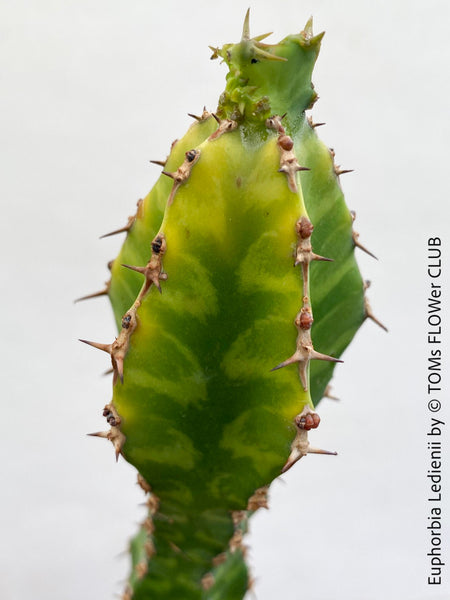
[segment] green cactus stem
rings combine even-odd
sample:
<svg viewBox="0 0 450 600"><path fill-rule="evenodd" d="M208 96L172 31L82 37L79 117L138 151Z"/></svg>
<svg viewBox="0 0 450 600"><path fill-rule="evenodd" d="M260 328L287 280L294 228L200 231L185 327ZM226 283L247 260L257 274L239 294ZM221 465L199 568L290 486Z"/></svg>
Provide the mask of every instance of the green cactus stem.
<svg viewBox="0 0 450 600"><path fill-rule="evenodd" d="M321 422L314 408L325 392L337 361L366 317L374 317L364 297L364 285L353 254L359 240L352 228L353 218L345 204L333 153L318 139L313 122L304 115L317 98L310 79L323 34L313 36L311 19L303 31L271 46L261 42L266 36L250 38L247 12L241 42L213 49L213 58L221 57L230 70L216 113L202 111L183 138L174 143L166 161L154 161L163 167L162 175L125 226L112 233L126 232L125 244L111 266L111 280L98 295L109 294L119 331L113 343L85 342L110 354L113 373L113 397L103 413L111 429L93 434L111 440L116 452L136 467L148 500L149 515L131 545L133 567L124 599L242 599L249 582L242 539L250 512L267 506L267 485L308 453L336 454L311 447L307 433Z"/></svg>

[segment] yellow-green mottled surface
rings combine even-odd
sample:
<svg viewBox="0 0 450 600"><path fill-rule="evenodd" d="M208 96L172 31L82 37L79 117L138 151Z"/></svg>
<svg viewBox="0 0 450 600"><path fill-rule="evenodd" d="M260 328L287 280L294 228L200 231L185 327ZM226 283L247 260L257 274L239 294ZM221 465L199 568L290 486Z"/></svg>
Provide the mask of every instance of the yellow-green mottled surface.
<svg viewBox="0 0 450 600"><path fill-rule="evenodd" d="M153 285L137 312L137 322L124 363L124 381L114 385L113 403L121 418L121 429L127 438L122 452L150 484L160 503L151 536L156 552L147 565L147 575L130 579L135 599L240 600L245 594L247 574L241 551L228 553L226 562L215 570L216 585L203 592L199 581L211 569L213 557L224 552L234 531L229 511L244 510L253 491L272 482L287 460L295 433L294 418L307 405L319 402L335 364L317 361L311 365L311 394L302 389L296 364L271 373L271 369L295 353L297 332L293 322L302 306L303 287L300 267L294 268L297 219L308 214L315 228L312 238L314 252L333 259L334 263L316 262L310 269L310 290L314 319L312 338L317 351L339 357L364 319L363 286L354 257L351 220L329 150L319 140L303 113L315 100L310 78L323 36L312 37L311 22L302 33L269 48L244 34L241 43L216 51L230 67L226 90L219 103L220 118L237 118L238 128L215 139L208 139L218 126L213 117L195 123L173 147L164 170L175 173L192 147L201 152L188 180L180 185L171 204L166 206L174 181L162 175L143 203L112 270L110 296L118 324L139 293L144 277L120 264L144 266L151 257L151 242L159 231L168 242L162 265L169 278L162 282L162 295ZM266 116L286 113L283 125L293 140L296 157L309 171L297 176L298 192L290 191L285 173L280 173L280 153L276 132L265 127ZM136 537L135 568L147 536ZM289 60L272 60L270 54Z"/></svg>
<svg viewBox="0 0 450 600"><path fill-rule="evenodd" d="M293 353L297 332L293 322L302 302L302 283L300 270L293 267L293 253L296 243L295 223L304 211L300 195L290 192L284 174L278 173L279 153L275 136L251 152L241 142L239 130L198 146L200 158L187 182L179 188L161 226L167 241L164 268L168 275L161 294L153 287L138 311L138 326L132 337L127 358L124 384L115 386L114 403L123 421L122 430L128 438L123 453L152 484L157 495L168 493L176 480L175 494L178 500L185 489L185 501L208 507L242 508L253 491L281 470L293 435L292 420L310 398L300 387L296 368L271 373L270 369Z"/></svg>

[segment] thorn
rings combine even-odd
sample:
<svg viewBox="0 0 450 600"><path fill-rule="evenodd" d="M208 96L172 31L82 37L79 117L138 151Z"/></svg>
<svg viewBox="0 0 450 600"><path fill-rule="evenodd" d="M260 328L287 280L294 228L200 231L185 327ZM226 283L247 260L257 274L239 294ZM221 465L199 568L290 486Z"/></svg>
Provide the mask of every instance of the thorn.
<svg viewBox="0 0 450 600"><path fill-rule="evenodd" d="M168 200L168 207L172 202L175 194L177 190L179 185L183 184L189 177L193 166L196 163L200 156L200 150L196 149L191 149L185 153L185 159L175 172L170 172L163 170L162 173L167 176L174 180L174 185Z"/></svg>
<svg viewBox="0 0 450 600"><path fill-rule="evenodd" d="M219 48L211 46L208 46L213 53L211 57L210 56L210 60L214 60L219 58Z"/></svg>
<svg viewBox="0 0 450 600"><path fill-rule="evenodd" d="M304 390L304 391L308 391L308 368L309 361L303 361L298 363L298 372L300 380L301 383Z"/></svg>
<svg viewBox="0 0 450 600"><path fill-rule="evenodd" d="M287 58L272 54L264 50L260 47L256 46L254 50L256 56L260 58L264 58L268 60L276 61L281 62L287 62Z"/></svg>
<svg viewBox="0 0 450 600"><path fill-rule="evenodd" d="M130 552L131 548L127 548L123 550L114 555L114 558L117 559L121 559L127 556L128 556L129 552Z"/></svg>
<svg viewBox="0 0 450 600"><path fill-rule="evenodd" d="M341 169L339 165L334 165L334 170L336 175L339 176L343 174L349 173L355 171L352 169Z"/></svg>
<svg viewBox="0 0 450 600"><path fill-rule="evenodd" d="M281 161L281 166L278 172L283 173L287 175L289 189L294 193L298 192L297 184L295 174L299 171L309 171L309 168L300 166L297 160L292 152L286 152L287 156L285 159L282 154Z"/></svg>
<svg viewBox="0 0 450 600"><path fill-rule="evenodd" d="M249 41L250 39L250 27L249 23L250 13L250 8L248 8L245 17L244 21L242 34L241 41Z"/></svg>
<svg viewBox="0 0 450 600"><path fill-rule="evenodd" d="M334 259L325 257L312 253L312 260L323 261L330 262L334 262Z"/></svg>
<svg viewBox="0 0 450 600"><path fill-rule="evenodd" d="M294 464L304 456L308 453L306 452L302 453L299 449L293 449L281 471L282 474L286 473Z"/></svg>
<svg viewBox="0 0 450 600"><path fill-rule="evenodd" d="M343 363L343 361L342 360L317 352L313 349L311 352L311 359L320 360L331 362L339 363Z"/></svg>
<svg viewBox="0 0 450 600"><path fill-rule="evenodd" d="M193 118L199 122L202 122L208 119L211 115L212 114L208 111L207 110L205 105L203 108L203 111L201 117L194 114L190 113L187 114L192 118Z"/></svg>
<svg viewBox="0 0 450 600"><path fill-rule="evenodd" d="M79 339L80 342L84 343L93 347L97 349L99 349L109 354L111 354L112 348L112 344L104 344L90 341L82 339Z"/></svg>
<svg viewBox="0 0 450 600"><path fill-rule="evenodd" d="M359 248L370 256L377 260L379 259L364 246L358 241L359 237L360 234L353 230L352 234L352 238L355 246Z"/></svg>
<svg viewBox="0 0 450 600"><path fill-rule="evenodd" d="M110 355L113 369L113 385L115 385L118 377L123 384L123 361L128 348L128 339L134 329L135 325L129 329L122 329L118 338L111 344L102 344L81 339L78 341L80 341L103 351Z"/></svg>
<svg viewBox="0 0 450 600"><path fill-rule="evenodd" d="M135 266L122 263L121 262L121 266L139 273L145 275L146 268L144 267Z"/></svg>
<svg viewBox="0 0 450 600"><path fill-rule="evenodd" d="M310 127L314 129L314 128L325 125L326 123L324 122L314 123L312 117L313 116L308 116L307 119L308 123L310 126Z"/></svg>
<svg viewBox="0 0 450 600"><path fill-rule="evenodd" d="M342 360L314 351L309 337L309 343L301 342L298 337L296 352L292 356L275 367L271 369L271 372L285 367L298 362L298 370L301 383L305 392L308 390L308 379L307 368L310 360L322 360L332 362L343 362Z"/></svg>
<svg viewBox="0 0 450 600"><path fill-rule="evenodd" d="M196 115L191 113L187 113L189 117L193 118L194 119L199 122L203 122L207 120L211 115L212 114L208 111L207 110L205 105L203 108L202 116L198 116Z"/></svg>
<svg viewBox="0 0 450 600"><path fill-rule="evenodd" d="M371 320L385 331L388 332L388 328L380 321L377 319L373 313L372 309L368 300L366 296L364 299L365 317L371 319Z"/></svg>
<svg viewBox="0 0 450 600"><path fill-rule="evenodd" d="M385 326L387 325L383 325L383 323L377 319L374 315L371 314L366 316L370 319L380 327L387 333L389 332L389 329Z"/></svg>
<svg viewBox="0 0 450 600"><path fill-rule="evenodd" d="M313 17L311 16L308 20L301 34L305 40L310 40L313 36Z"/></svg>
<svg viewBox="0 0 450 600"><path fill-rule="evenodd" d="M250 38L250 25L249 21L250 17L250 7L246 13L244 21L241 42L248 42L252 41L254 43L252 48L256 56L258 56L262 58L266 58L270 60L287 61L287 58L281 57L271 54L263 49L264 45L260 44L261 41L271 35L271 33L267 33L259 35L254 38ZM210 47L213 51L213 57L216 58L216 54L218 54L215 49Z"/></svg>
<svg viewBox="0 0 450 600"><path fill-rule="evenodd" d="M149 162L156 165L160 166L165 167L167 161L151 160Z"/></svg>
<svg viewBox="0 0 450 600"><path fill-rule="evenodd" d="M339 454L335 451L329 451L321 449L314 448L309 446L307 454L314 454L333 455L335 456Z"/></svg>
<svg viewBox="0 0 450 600"><path fill-rule="evenodd" d="M126 225L121 228L115 230L106 234L102 235L99 239L102 239L108 237L125 232L127 232L130 230L136 219L135 215L128 217L128 221Z"/></svg>
<svg viewBox="0 0 450 600"><path fill-rule="evenodd" d="M311 252L310 254L299 249L296 259L294 263L294 267L298 266L298 265L303 263L308 262L308 263L313 260L329 262L334 262L334 259L329 258L321 256Z"/></svg>
<svg viewBox="0 0 450 600"><path fill-rule="evenodd" d="M119 377L121 383L123 384L124 380L124 372L123 357L121 356L115 356L115 363L117 371L113 370L115 377Z"/></svg>
<svg viewBox="0 0 450 600"><path fill-rule="evenodd" d="M74 303L77 303L86 300L107 295L109 294L110 281L109 281L105 283L105 288L97 292L92 293L76 299L75 298Z"/></svg>
<svg viewBox="0 0 450 600"><path fill-rule="evenodd" d="M322 396L335 401L339 401L341 400L337 397L331 394L331 389L333 388L329 385L327 385L323 394L324 395Z"/></svg>
<svg viewBox="0 0 450 600"><path fill-rule="evenodd" d="M218 138L222 135L226 133L230 133L231 132L238 127L238 122L234 120L228 119L221 120L212 112L214 118L218 122L219 126L216 131L215 131L209 136L208 140L214 140Z"/></svg>
<svg viewBox="0 0 450 600"><path fill-rule="evenodd" d="M118 462L119 456L121 453L122 455L122 449L126 439L125 435L117 428L117 432L111 432L112 434L110 438L114 446L115 450L115 454L116 462Z"/></svg>
<svg viewBox="0 0 450 600"><path fill-rule="evenodd" d="M135 305L140 303L149 290L152 285L156 286L160 293L162 293L160 282L168 279L167 273L162 272L162 257L164 256L166 249L166 242L163 232L159 232L156 237L152 240L151 244L152 254L150 259L146 266L138 266L122 263L122 266L138 273L145 277L145 282L135 302ZM173 195L173 190L177 188L179 184L175 183L172 190L169 200ZM187 172L186 178L190 175ZM181 167L177 170L180 171Z"/></svg>
<svg viewBox="0 0 450 600"><path fill-rule="evenodd" d="M158 273L156 268L148 267L148 264L146 267L142 267L124 264L120 265L131 270L139 273L143 275L146 279L148 289L152 283L155 286L162 295L162 290L160 280L167 280L168 277L166 273Z"/></svg>
<svg viewBox="0 0 450 600"><path fill-rule="evenodd" d="M325 32L322 32L311 38L310 43L316 44L320 42L323 38L325 34Z"/></svg>
<svg viewBox="0 0 450 600"><path fill-rule="evenodd" d="M291 170L290 168L284 165L278 169L278 172L283 173L289 173L289 171ZM297 171L310 171L310 169L306 167L303 167L299 165L295 165L295 169L291 169Z"/></svg>
<svg viewBox="0 0 450 600"><path fill-rule="evenodd" d="M291 446L291 452L286 462L281 471L283 473L287 472L298 460L307 454L337 455L337 452L315 448L310 446L308 439L308 431L299 426L303 414L312 412L310 408L306 406L302 413L296 417L295 423L297 428L297 434Z"/></svg>
<svg viewBox="0 0 450 600"><path fill-rule="evenodd" d="M297 352L294 354L289 358L276 366L269 371L272 372L278 370L287 366L295 363L300 361L299 360L298 354Z"/></svg>
<svg viewBox="0 0 450 600"><path fill-rule="evenodd" d="M274 32L270 32L263 34L253 37L252 39L257 42L260 42L270 36Z"/></svg>
<svg viewBox="0 0 450 600"><path fill-rule="evenodd" d="M284 135L285 133L285 129L282 124L281 122L283 118L285 115L281 117L277 115L273 115L273 116L268 118L266 121L266 127L274 130L279 133L277 134Z"/></svg>
<svg viewBox="0 0 450 600"><path fill-rule="evenodd" d="M89 436L104 438L109 440L109 436L110 432L108 431L100 431L102 432L97 432L85 434Z"/></svg>

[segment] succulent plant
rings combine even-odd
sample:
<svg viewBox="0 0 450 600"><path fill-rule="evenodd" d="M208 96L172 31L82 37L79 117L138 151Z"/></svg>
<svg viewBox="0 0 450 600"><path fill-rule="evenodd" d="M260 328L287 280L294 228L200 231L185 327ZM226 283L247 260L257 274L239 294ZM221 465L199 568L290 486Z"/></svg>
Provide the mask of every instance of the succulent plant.
<svg viewBox="0 0 450 600"><path fill-rule="evenodd" d="M139 481L147 496L148 517L131 543L132 570L123 599L242 599L250 584L242 539L251 513L267 504L267 489L271 481L308 453L336 454L310 446L309 432L320 424L315 407L325 394L336 363L365 318L373 316L364 294L365 288L354 255L360 243L342 193L339 176L346 172L334 163L334 153L317 138L317 124L305 115L318 97L310 80L323 35L313 35L311 19L299 34L289 36L274 46L263 42L268 34L251 38L247 13L240 42L213 49L212 58L221 58L229 68L226 86L214 113L204 109L183 137L173 143L167 160L155 161L164 171L125 226L112 233L126 232L126 239L117 258L110 263L111 278L103 291L88 296L109 295L119 331L113 343L85 342L110 354L112 365L113 395L103 412L110 429L92 434L110 440L116 452L137 468Z"/></svg>

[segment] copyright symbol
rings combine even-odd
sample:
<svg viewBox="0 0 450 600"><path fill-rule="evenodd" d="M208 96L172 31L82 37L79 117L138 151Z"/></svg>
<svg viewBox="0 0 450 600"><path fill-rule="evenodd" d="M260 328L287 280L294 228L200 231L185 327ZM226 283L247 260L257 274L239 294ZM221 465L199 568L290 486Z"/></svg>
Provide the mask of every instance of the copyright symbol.
<svg viewBox="0 0 450 600"><path fill-rule="evenodd" d="M441 403L440 401L436 399L433 399L428 402L428 407L431 412L435 412L434 413L439 411L441 407Z"/></svg>

